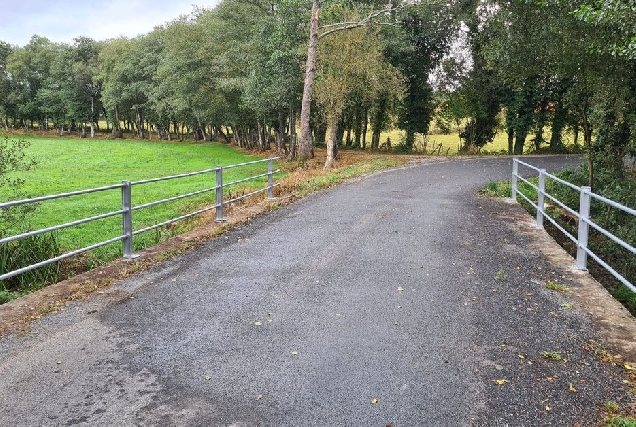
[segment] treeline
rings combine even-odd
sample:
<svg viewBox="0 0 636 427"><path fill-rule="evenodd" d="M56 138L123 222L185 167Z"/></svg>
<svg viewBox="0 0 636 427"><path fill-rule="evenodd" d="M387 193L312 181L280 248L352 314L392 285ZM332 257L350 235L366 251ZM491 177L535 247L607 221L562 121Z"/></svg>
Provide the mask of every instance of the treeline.
<svg viewBox="0 0 636 427"><path fill-rule="evenodd" d="M148 138L151 132L159 138L222 139L244 147L266 149L272 141L280 152L293 156L296 151L296 129L309 74L314 73L310 123L313 142L330 141L354 146L378 148L380 132L397 127L406 132L400 148L412 151L416 133L426 133L433 118L440 128L459 131L465 150L486 145L502 128L507 133L509 153L537 150L563 151L563 132L572 132L575 143L604 158L605 166L623 174L622 159L632 147L636 112L636 15L628 0L529 0L509 2L488 0L410 1L377 2L373 1L224 0L213 9L197 9L142 36L99 41L79 36L72 45L54 43L37 35L23 48L0 42L0 119L5 129L38 126L42 129L94 129L99 118L105 118L116 137L126 128L140 138ZM319 22L315 65L307 66L312 7ZM366 140L367 129L373 131L371 141Z"/></svg>

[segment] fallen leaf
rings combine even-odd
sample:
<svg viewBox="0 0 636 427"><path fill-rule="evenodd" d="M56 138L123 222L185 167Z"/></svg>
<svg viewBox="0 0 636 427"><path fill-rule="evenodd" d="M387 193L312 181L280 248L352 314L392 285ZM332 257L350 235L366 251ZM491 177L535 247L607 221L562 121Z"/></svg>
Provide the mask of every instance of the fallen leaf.
<svg viewBox="0 0 636 427"><path fill-rule="evenodd" d="M635 368L630 365L626 363L627 364L624 364L625 369L628 370L634 370Z"/></svg>
<svg viewBox="0 0 636 427"><path fill-rule="evenodd" d="M496 370L502 370L505 368L501 365L496 364L495 367Z"/></svg>
<svg viewBox="0 0 636 427"><path fill-rule="evenodd" d="M504 379L500 379L496 380L492 380L495 382L499 385L502 385L509 382L508 380Z"/></svg>
<svg viewBox="0 0 636 427"><path fill-rule="evenodd" d="M525 359L525 356L521 354L520 354L517 356L521 359Z"/></svg>
<svg viewBox="0 0 636 427"><path fill-rule="evenodd" d="M292 356L295 356L299 353L297 351L293 351L291 352Z"/></svg>
<svg viewBox="0 0 636 427"><path fill-rule="evenodd" d="M253 323L255 324L253 325L258 326L262 326L262 322L261 321L257 321Z"/></svg>
<svg viewBox="0 0 636 427"><path fill-rule="evenodd" d="M550 411L551 409L547 404L545 408L546 411Z"/></svg>
<svg viewBox="0 0 636 427"><path fill-rule="evenodd" d="M402 292L404 289L402 287L398 287L397 290L398 292Z"/></svg>
<svg viewBox="0 0 636 427"><path fill-rule="evenodd" d="M371 403L373 404L377 404L378 403L378 399L377 398L373 398L375 399L372 399Z"/></svg>
<svg viewBox="0 0 636 427"><path fill-rule="evenodd" d="M573 392L574 393L578 391L574 388L574 387L572 383L570 383L569 386L569 391Z"/></svg>

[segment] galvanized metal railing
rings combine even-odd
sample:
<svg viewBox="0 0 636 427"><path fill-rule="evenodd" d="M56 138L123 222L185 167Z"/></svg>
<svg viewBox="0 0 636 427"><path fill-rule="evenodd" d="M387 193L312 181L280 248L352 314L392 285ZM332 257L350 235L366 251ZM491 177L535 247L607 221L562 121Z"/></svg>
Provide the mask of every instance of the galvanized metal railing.
<svg viewBox="0 0 636 427"><path fill-rule="evenodd" d="M636 254L636 248L595 223L590 216L590 209L592 200L597 200L631 215L636 217L636 210L630 208L592 192L589 186L580 187L561 179L519 159L513 158L511 199L516 201L518 195L537 210L536 223L537 228L543 228L543 219L547 219L577 246L576 269L586 270L588 255L620 281L634 292L636 292L636 286L619 273L590 249L588 243L590 227L599 232L614 242L618 244L633 254ZM545 202L546 198L578 219L577 236L576 238L545 212ZM546 192L546 178L580 193L578 211L569 207L564 203ZM519 166L525 167L538 173L538 186L522 177L519 173ZM522 192L518 188L518 181L522 181L537 191L537 204Z"/></svg>
<svg viewBox="0 0 636 427"><path fill-rule="evenodd" d="M121 193L121 209L61 224L0 239L0 245L27 238L119 215L122 217L122 234L113 238L88 246L15 270L1 274L0 280L4 280L18 275L89 251L121 240L123 248L122 252L124 258L131 259L137 257L133 252L133 236L215 209L217 222L226 221L222 211L224 206L257 194L267 191L269 200L274 198L273 189L280 184L274 183L273 176L281 170L274 170L274 161L279 157L259 160L226 166L220 166L210 169L189 173L137 181L124 181L118 184L83 190L8 202L0 203L0 209L89 194L119 189ZM134 206L132 198L132 187L157 182L183 178L215 173L215 186L184 194ZM136 230L133 227L133 212L170 202L215 191L215 204L196 211ZM223 201L223 188L257 179L267 177L267 186L249 193ZM251 176L227 183L223 182L223 170L258 164L267 162L267 172Z"/></svg>

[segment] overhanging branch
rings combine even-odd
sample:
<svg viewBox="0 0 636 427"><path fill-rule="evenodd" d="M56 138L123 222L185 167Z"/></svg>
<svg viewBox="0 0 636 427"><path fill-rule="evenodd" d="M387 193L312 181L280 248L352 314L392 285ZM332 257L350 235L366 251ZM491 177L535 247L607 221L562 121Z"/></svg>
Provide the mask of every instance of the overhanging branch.
<svg viewBox="0 0 636 427"><path fill-rule="evenodd" d="M404 6L401 4L395 7L389 6L387 8L372 12L368 16L361 20L357 22L345 22L327 25L320 28L331 28L330 29L319 35L319 39L323 38L330 34L341 31L362 27L366 25L382 14L388 14L397 11Z"/></svg>

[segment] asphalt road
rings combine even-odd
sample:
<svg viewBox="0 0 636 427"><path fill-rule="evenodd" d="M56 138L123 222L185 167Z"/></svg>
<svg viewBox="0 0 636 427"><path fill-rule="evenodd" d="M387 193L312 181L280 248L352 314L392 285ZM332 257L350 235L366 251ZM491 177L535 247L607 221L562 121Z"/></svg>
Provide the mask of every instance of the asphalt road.
<svg viewBox="0 0 636 427"><path fill-rule="evenodd" d="M595 425L604 402L622 397L620 377L581 346L597 336L584 312L559 310L566 298L542 287L548 280L565 280L506 218L505 212L521 208L475 195L487 181L507 178L511 167L509 158L438 161L372 175L309 197L264 216L193 251L118 284L84 302L69 304L64 310L34 322L30 333L0 339L0 426L74 425L331 426ZM564 157L532 159L533 163L553 170L579 161ZM542 351L559 352L567 361L553 362L541 356Z"/></svg>

